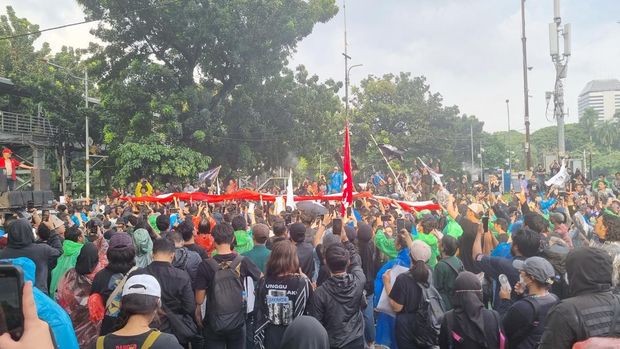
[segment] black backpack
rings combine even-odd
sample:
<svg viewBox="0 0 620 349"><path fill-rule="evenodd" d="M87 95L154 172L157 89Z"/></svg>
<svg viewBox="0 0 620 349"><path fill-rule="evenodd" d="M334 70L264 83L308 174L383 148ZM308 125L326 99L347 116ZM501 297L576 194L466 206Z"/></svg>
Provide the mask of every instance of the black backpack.
<svg viewBox="0 0 620 349"><path fill-rule="evenodd" d="M420 303L415 315L415 320L413 326L413 332L415 335L415 346L426 347L438 345L441 324L440 319L443 317L445 308L440 293L431 285L426 286L418 282L417 283L421 290ZM409 272L408 275L412 277Z"/></svg>
<svg viewBox="0 0 620 349"><path fill-rule="evenodd" d="M214 277L208 292L207 320L210 328L216 332L233 330L242 326L245 322L246 316L245 291L241 279L239 270L241 262L244 257L237 255L234 260L227 262L217 263L213 258L207 259L207 264L214 272Z"/></svg>

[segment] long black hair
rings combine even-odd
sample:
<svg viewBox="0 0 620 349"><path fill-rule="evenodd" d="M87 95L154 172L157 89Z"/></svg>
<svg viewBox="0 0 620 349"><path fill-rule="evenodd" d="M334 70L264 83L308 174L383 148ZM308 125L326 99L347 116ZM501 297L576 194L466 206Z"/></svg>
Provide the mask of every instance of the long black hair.
<svg viewBox="0 0 620 349"><path fill-rule="evenodd" d="M109 262L106 268L107 269L115 273L119 273L126 274L129 270L135 266L135 257L136 253L135 249L133 245L123 248L109 248L107 251L107 258Z"/></svg>

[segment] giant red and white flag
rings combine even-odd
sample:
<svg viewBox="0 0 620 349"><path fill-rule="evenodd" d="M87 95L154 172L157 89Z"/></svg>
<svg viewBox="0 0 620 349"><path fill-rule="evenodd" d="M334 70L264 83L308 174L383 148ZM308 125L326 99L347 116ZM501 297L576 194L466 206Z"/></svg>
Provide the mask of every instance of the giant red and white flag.
<svg viewBox="0 0 620 349"><path fill-rule="evenodd" d="M343 188L341 216L342 214L343 218L346 214L346 209L352 205L353 201L353 179L351 165L351 159L349 138L349 134L348 121L345 125L345 133L343 157Z"/></svg>

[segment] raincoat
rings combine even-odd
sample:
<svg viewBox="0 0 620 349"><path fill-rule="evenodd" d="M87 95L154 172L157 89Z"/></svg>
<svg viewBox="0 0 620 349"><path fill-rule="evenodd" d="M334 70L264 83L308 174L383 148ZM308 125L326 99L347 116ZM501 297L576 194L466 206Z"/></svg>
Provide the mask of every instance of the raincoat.
<svg viewBox="0 0 620 349"><path fill-rule="evenodd" d="M376 329L376 344L383 345L393 349L397 349L397 346L395 336L395 318L385 313L378 313ZM374 298L373 302L376 309L384 286L382 276L387 270L392 268L396 265L398 265L410 268L411 264L411 260L409 256L409 249L405 248L399 252L396 258L389 261L380 269L375 280Z"/></svg>
<svg viewBox="0 0 620 349"><path fill-rule="evenodd" d="M138 229L133 232L132 236L136 249L136 255L135 259L136 263L136 267L143 268L149 265L152 261L152 257L153 243L149 235L147 230L143 229Z"/></svg>
<svg viewBox="0 0 620 349"><path fill-rule="evenodd" d="M99 260L98 250L95 244L91 243L87 243L81 250L75 267L68 270L60 280L58 284L57 291L55 295L57 303L68 313L72 321L79 344L81 348L87 348L91 346L98 337L101 324L101 320L97 321L91 321L88 305L88 299L91 292L92 282L95 275L94 271L100 263Z"/></svg>
<svg viewBox="0 0 620 349"><path fill-rule="evenodd" d="M50 286L50 296L54 297L57 288L58 282L67 271L68 270L75 267L77 259L79 255L80 251L84 245L78 242L74 242L70 240L65 240L63 243L63 253L58 259L56 267L52 271L51 281Z"/></svg>
<svg viewBox="0 0 620 349"><path fill-rule="evenodd" d="M58 349L80 349L71 320L65 311L52 299L36 287L33 287L33 294L37 310L37 314L40 319L47 322L54 336ZM21 267L24 275L24 282L29 281L34 283L36 271L36 267L34 262L28 258L23 257L1 260L0 261Z"/></svg>

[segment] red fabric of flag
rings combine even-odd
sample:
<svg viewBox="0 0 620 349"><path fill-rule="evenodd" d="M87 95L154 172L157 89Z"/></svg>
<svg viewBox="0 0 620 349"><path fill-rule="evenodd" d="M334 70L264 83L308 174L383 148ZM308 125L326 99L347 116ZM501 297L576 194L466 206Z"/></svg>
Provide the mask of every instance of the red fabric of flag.
<svg viewBox="0 0 620 349"><path fill-rule="evenodd" d="M345 133L343 157L343 188L341 216L346 217L346 209L352 205L353 201L353 179L351 167L351 159L349 138L349 134L348 121L345 125Z"/></svg>

